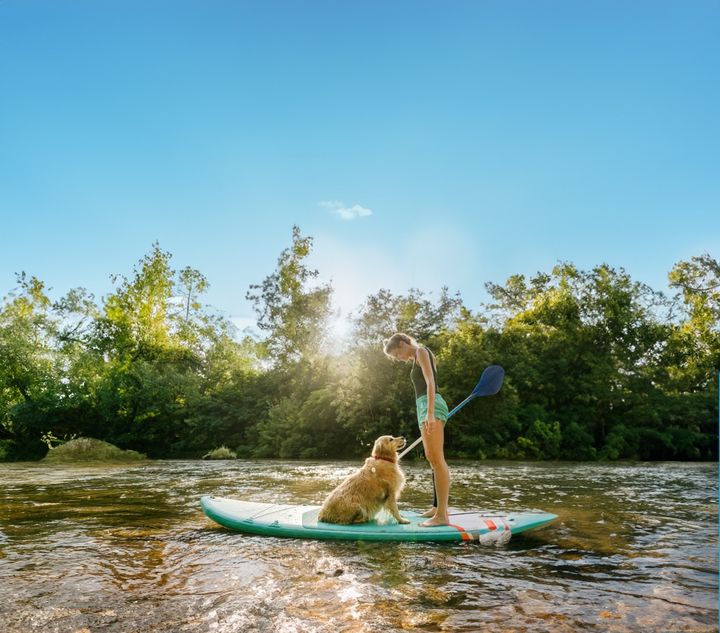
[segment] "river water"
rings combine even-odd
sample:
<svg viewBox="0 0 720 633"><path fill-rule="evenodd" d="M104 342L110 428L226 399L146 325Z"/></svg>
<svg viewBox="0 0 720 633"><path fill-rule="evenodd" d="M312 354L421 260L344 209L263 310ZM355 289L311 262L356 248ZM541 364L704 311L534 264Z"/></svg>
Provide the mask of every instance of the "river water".
<svg viewBox="0 0 720 633"><path fill-rule="evenodd" d="M49 466L35 463L0 464L0 629L4 632L268 632L487 631L521 632L716 632L718 628L718 464L661 463L616 465L495 462L452 462L451 505L456 508L495 511L543 509L561 517L550 527L513 537L508 545L334 542L282 539L236 534L212 523L199 511L198 498L205 494L281 503L320 503L328 491L359 465L349 462L159 461L127 466ZM430 481L426 465L404 464L408 482L400 509L424 509L428 506Z"/></svg>

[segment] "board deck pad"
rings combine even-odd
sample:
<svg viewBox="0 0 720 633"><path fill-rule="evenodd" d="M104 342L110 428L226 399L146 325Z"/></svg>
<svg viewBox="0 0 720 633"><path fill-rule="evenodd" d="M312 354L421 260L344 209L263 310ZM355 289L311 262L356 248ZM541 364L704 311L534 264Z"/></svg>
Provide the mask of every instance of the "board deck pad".
<svg viewBox="0 0 720 633"><path fill-rule="evenodd" d="M506 543L511 535L542 527L557 519L556 515L544 512L499 513L495 514L459 511L450 511L450 525L427 528L417 525L426 519L413 511L401 510L401 515L409 520L410 524L398 524L391 517L382 515L376 520L360 524L347 525L333 524L317 521L320 506L263 503L208 496L203 496L200 501L203 511L210 519L227 528L244 533L272 536L317 539L387 541L449 541L478 540L482 542Z"/></svg>

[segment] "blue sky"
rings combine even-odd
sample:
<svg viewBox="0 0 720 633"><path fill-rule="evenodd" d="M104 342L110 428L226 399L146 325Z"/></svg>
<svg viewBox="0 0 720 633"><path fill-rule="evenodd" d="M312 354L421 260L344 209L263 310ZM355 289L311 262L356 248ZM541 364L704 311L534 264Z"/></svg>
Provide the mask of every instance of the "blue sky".
<svg viewBox="0 0 720 633"><path fill-rule="evenodd" d="M382 286L401 293L411 286L435 292L443 285L460 292L471 309L485 298L483 283L548 270L561 259L586 268L605 262L663 290L673 263L707 251L720 257L720 76L720 5L716 2L551 1L401 2L242 2L131 0L0 0L0 295L14 288L14 272L24 270L44 280L56 296L79 285L99 296L111 291L110 273L128 273L156 240L174 255L173 264L198 268L212 283L206 300L242 326L253 320L245 291L273 270L279 252L289 244L293 223L316 239L312 263L335 284L338 305L346 312Z"/></svg>

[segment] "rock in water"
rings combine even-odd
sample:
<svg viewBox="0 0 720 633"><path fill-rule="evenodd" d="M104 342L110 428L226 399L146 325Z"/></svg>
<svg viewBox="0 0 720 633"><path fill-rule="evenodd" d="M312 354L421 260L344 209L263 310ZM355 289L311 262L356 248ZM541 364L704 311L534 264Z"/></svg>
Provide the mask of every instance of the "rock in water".
<svg viewBox="0 0 720 633"><path fill-rule="evenodd" d="M91 438L78 438L69 441L49 451L43 461L55 463L76 462L133 462L148 459L144 454L131 450L123 450L107 442Z"/></svg>

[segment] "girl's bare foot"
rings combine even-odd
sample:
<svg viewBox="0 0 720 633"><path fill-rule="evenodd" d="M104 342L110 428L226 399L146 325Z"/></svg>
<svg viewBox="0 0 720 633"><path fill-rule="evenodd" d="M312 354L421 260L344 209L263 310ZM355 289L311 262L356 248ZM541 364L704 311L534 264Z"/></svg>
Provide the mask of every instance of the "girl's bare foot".
<svg viewBox="0 0 720 633"><path fill-rule="evenodd" d="M443 526L448 525L449 521L447 516L444 517L435 515L431 518L419 524L420 527L428 527Z"/></svg>
<svg viewBox="0 0 720 633"><path fill-rule="evenodd" d="M421 514L419 515L422 517L428 518L430 517L434 517L436 513L437 509L434 506L429 509Z"/></svg>

